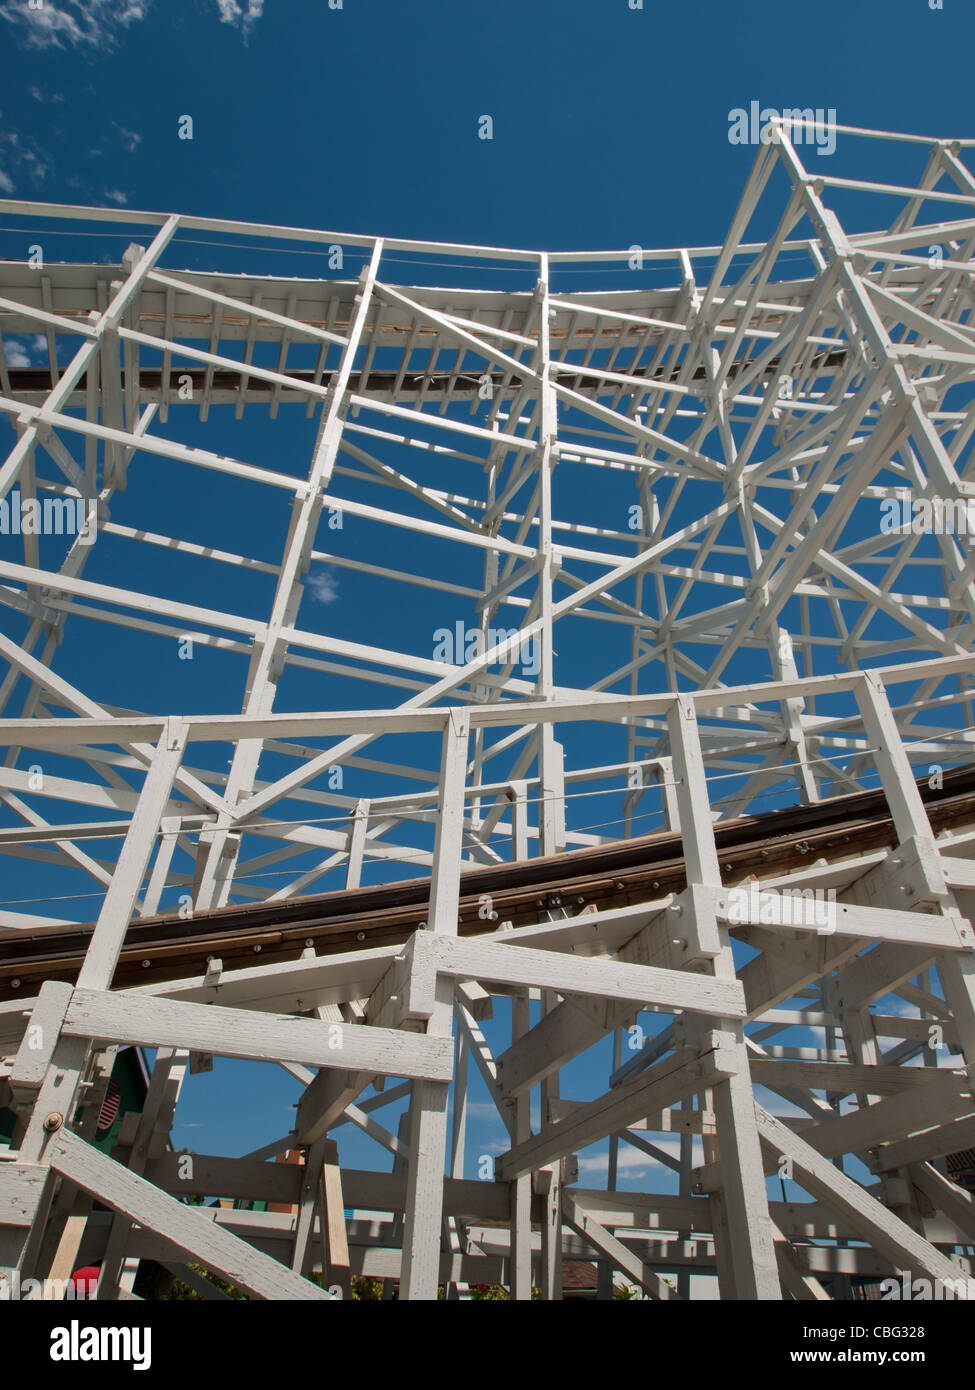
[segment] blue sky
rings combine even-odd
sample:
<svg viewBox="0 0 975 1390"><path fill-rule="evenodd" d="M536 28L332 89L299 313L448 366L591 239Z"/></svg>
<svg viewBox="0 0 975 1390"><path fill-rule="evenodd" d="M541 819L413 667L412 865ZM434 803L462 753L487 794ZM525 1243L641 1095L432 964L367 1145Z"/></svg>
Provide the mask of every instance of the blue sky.
<svg viewBox="0 0 975 1390"><path fill-rule="evenodd" d="M937 11L925 0L823 0L812 10L761 0L733 7L720 0L630 8L626 0L495 0L491 5L441 0L346 0L338 10L318 0L199 0L191 5L153 0L45 0L41 11L10 0L0 4L0 196L160 210L363 233L545 249L716 244L724 236L755 151L728 143L729 111L750 103L834 109L839 123L947 136L971 134L971 56L975 46L975 16L967 0L949 0ZM189 1079L177 1136L193 1148L241 1152L287 1130L298 1087L272 1070L222 1063L214 1074ZM240 668L204 651L192 695L184 696L177 667L164 676L141 658L140 640L87 624L84 647L71 650L70 624L64 660L87 673L86 689L107 701L120 661L127 665L126 699L141 709L230 708L239 703ZM219 544L232 538L243 553L274 562L286 516L257 515L241 500L223 514L227 535L215 538L211 519L187 515L180 471L174 464L162 489L155 475L135 476L117 515L123 520L151 511L158 529ZM167 594L190 601L205 583L213 605L262 611L270 596L266 577L204 567L166 574ZM389 622L346 571L313 613L328 631L379 641ZM830 171L903 179L920 172L896 146L865 146L842 138ZM271 449L278 436L267 424L220 422L218 447L245 459ZM95 243L71 234L49 252L50 259L112 259L126 240ZM486 1094L478 1094L469 1153L496 1151L500 1129L487 1121ZM206 267L220 257L188 239L166 257L168 266ZM23 228L0 216L0 257L25 257ZM288 424L297 470L306 461L314 424L301 418ZM290 707L326 706L320 692L294 678ZM379 1154L367 1139L342 1131L348 1162ZM127 560L120 554L87 576L124 584ZM290 256L269 264L278 273L322 273ZM618 518L625 504L622 492L593 503ZM11 867L8 883L24 893L38 881ZM494 140L478 140L478 120L493 117ZM577 1073L581 1096L596 1074L588 1062ZM194 139L178 139L178 122L192 115ZM477 566L470 564L459 582L478 584ZM231 268L267 269L242 256ZM40 360L26 339L20 347L27 360ZM369 547L354 531L343 543Z"/></svg>
<svg viewBox="0 0 975 1390"><path fill-rule="evenodd" d="M686 5L649 0L636 12L623 0L497 0L484 5L437 0L347 0L335 11L323 0L199 0L194 4L139 0L46 0L47 11L26 11L24 0L0 4L2 56L0 169L16 195L68 202L124 201L130 206L429 239L544 248L708 244L721 240L753 151L728 145L728 111L757 99L770 106L835 107L839 123L944 136L965 134L970 118L970 63L975 16L962 0L931 12L927 0L822 0L811 12L765 0L732 7L715 0ZM494 141L477 140L477 118L494 115ZM194 116L194 140L177 140L178 118ZM51 11L75 19L75 29L46 19ZM232 17L249 4L255 18Z"/></svg>

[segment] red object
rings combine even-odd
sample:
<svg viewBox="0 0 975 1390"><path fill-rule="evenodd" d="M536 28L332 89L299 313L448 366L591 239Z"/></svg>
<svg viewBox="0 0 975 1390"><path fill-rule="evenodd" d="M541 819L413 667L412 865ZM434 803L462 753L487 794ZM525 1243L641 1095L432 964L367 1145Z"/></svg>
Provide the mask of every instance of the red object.
<svg viewBox="0 0 975 1390"><path fill-rule="evenodd" d="M94 1265L80 1268L72 1273L69 1283L75 1287L79 1284L83 1284L86 1290L97 1281L100 1274L100 1266Z"/></svg>
<svg viewBox="0 0 975 1390"><path fill-rule="evenodd" d="M112 1077L108 1083L105 1099L101 1107L97 1123L97 1129L102 1132L109 1130L114 1122L119 1109L122 1096L120 1084Z"/></svg>

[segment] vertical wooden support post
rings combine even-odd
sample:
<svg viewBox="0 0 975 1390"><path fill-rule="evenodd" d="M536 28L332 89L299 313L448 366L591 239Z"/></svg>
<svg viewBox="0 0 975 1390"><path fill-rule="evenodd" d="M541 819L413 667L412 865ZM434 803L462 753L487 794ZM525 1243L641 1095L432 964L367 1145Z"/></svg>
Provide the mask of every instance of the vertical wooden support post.
<svg viewBox="0 0 975 1390"><path fill-rule="evenodd" d="M360 886L366 836L369 815L370 801L366 799L359 799L354 809L349 835L349 852L345 885L346 889L354 889Z"/></svg>
<svg viewBox="0 0 975 1390"><path fill-rule="evenodd" d="M743 1026L729 1019L718 1024L733 1046L737 1068L732 1077L714 1084L713 1095L722 1179L724 1213L728 1234L727 1259L719 1258L719 1279L724 1266L725 1278L721 1282L721 1298L778 1300L781 1295ZM720 873L712 825L704 762L693 702L682 696L671 706L668 721L688 885L720 886ZM736 972L727 929L719 929L720 954L712 964L712 973L720 979L734 980ZM694 1031L703 1037L700 1024ZM734 1288L727 1288L729 1274Z"/></svg>
<svg viewBox="0 0 975 1390"><path fill-rule="evenodd" d="M410 1155L402 1254L401 1300L436 1300L439 1280L443 1202L443 1186L447 1131L449 1084L419 1081L413 1087L413 1112L410 1133ZM428 1032L444 1031L443 1020L449 1025L452 992L449 982L438 982L435 1010Z"/></svg>
<svg viewBox="0 0 975 1390"><path fill-rule="evenodd" d="M446 1154L449 1083L419 1081L414 1084L410 1136L410 1155L402 1255L401 1298L409 1300L436 1300L439 1275L443 1198L444 1167ZM469 721L468 711L451 709L448 714L444 733L440 780L440 811L435 842L428 921L431 930L447 935L457 935ZM428 1034L447 1036L452 1029L453 987L447 977L437 981L434 1011L426 1026Z"/></svg>
<svg viewBox="0 0 975 1390"><path fill-rule="evenodd" d="M319 1207L322 1254L323 1286L338 1292L343 1299L350 1299L352 1295L351 1275L343 1187L336 1141L327 1138L324 1147L323 1164L319 1177Z"/></svg>
<svg viewBox="0 0 975 1390"><path fill-rule="evenodd" d="M443 739L440 779L440 810L435 841L430 900L429 925L431 930L449 935L457 935L460 876L463 847L464 795L469 727L468 711L450 709Z"/></svg>
<svg viewBox="0 0 975 1390"><path fill-rule="evenodd" d="M539 376L538 393L538 553L540 560L537 610L542 626L539 636L541 656L536 690L541 698L551 698L554 684L553 587L558 568L553 545L552 478L557 458L555 449L558 435L558 402L551 372L551 321L554 313L550 301L548 255L542 254L539 259L539 278L536 290L538 329L536 362ZM565 824L563 750L556 740L554 726L546 721L538 729L538 752L540 787L539 822L542 854L555 854L565 848Z"/></svg>
<svg viewBox="0 0 975 1390"><path fill-rule="evenodd" d="M454 1179L464 1179L468 1103L467 1089L468 1085L469 1055L467 1036L460 1028L455 1033L453 1094L449 1172ZM467 1289L461 1280L462 1250L457 1217L447 1216L444 1221L444 1232L450 1254L450 1269L446 1293L448 1301L458 1301L462 1289Z"/></svg>
<svg viewBox="0 0 975 1390"><path fill-rule="evenodd" d="M161 896L165 887L180 828L180 821L178 817L161 819L161 832L160 841L140 913L141 916L150 916L158 913Z"/></svg>
<svg viewBox="0 0 975 1390"><path fill-rule="evenodd" d="M656 778L660 787L662 805L664 813L666 828L673 831L679 831L679 811L677 799L675 794L673 760L669 758L661 758L656 771Z"/></svg>
<svg viewBox="0 0 975 1390"><path fill-rule="evenodd" d="M562 1226L560 1164L555 1164L536 1171L533 1176L534 1190L544 1197L545 1203L541 1231L541 1280L540 1293L542 1301L553 1301L561 1299L562 1283Z"/></svg>
<svg viewBox="0 0 975 1390"><path fill-rule="evenodd" d="M679 1158L679 1192L682 1197L692 1196L692 1174L694 1153L694 1136L689 1130L682 1130L680 1137ZM677 1294L679 1299L686 1301L690 1300L690 1270L685 1267L677 1272ZM692 1239L692 1230L689 1226L683 1229L678 1229L677 1236L678 1241ZM681 1104L681 1109L685 1111L694 1110L695 1097L686 1097Z"/></svg>
<svg viewBox="0 0 975 1390"><path fill-rule="evenodd" d="M512 847L512 861L516 862L526 859L529 853L528 842L527 789L525 781L514 781L509 784L507 795L511 805Z"/></svg>
<svg viewBox="0 0 975 1390"><path fill-rule="evenodd" d="M455 1040L454 1081L454 1095L452 1111L451 1155L450 1160L451 1176L456 1179L464 1179L468 1101L467 1092L468 1070L468 1049L467 1040L463 1032L458 1029Z"/></svg>
<svg viewBox="0 0 975 1390"><path fill-rule="evenodd" d="M565 850L565 817L564 750L563 745L555 740L553 727L546 722L539 730L540 748L539 766L540 776L539 829L542 855L555 855Z"/></svg>
<svg viewBox="0 0 975 1390"><path fill-rule="evenodd" d="M532 1176L530 1172L521 1175L510 1184L511 1220L510 1247L511 1268L510 1283L510 1296L513 1301L530 1300L532 1295ZM530 1092L524 1092L513 1100L513 1132L511 1137L513 1145L523 1142L530 1137ZM521 992L512 999L512 1044L530 1030L530 1002L527 992Z"/></svg>

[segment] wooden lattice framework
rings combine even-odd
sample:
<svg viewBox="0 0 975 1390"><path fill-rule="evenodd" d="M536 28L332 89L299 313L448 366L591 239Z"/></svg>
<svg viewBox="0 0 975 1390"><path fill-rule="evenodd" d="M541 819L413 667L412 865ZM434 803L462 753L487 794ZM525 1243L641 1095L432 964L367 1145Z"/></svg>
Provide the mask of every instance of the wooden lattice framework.
<svg viewBox="0 0 975 1390"><path fill-rule="evenodd" d="M130 1295L139 1259L204 1265L260 1299L346 1296L350 1273L395 1280L410 1300L502 1281L516 1298L560 1296L562 1257L592 1259L658 1298L693 1297L695 1276L716 1276L723 1298L835 1298L892 1273L956 1282L975 1246L972 1198L948 1177L947 1156L975 1145L974 813L944 778L971 761L973 560L969 533L882 526L886 502L928 502L928 515L966 516L973 485L975 179L963 157L975 143L900 138L918 181L898 187L824 175L780 126L758 155L723 247L542 254L3 200L0 212L28 229L144 224L153 233L112 266L32 259L2 262L1 334L43 337L47 361L13 364L0 344L0 404L17 433L0 473L0 498L82 501L97 519L97 538L21 535L0 552L2 862L37 865L37 900L56 871L86 875L100 897L79 969L38 971L75 919L0 908L0 1098L18 1117L0 1166L0 1267L54 1279L97 1259L100 1298ZM212 1053L281 1066L302 1084L293 1130L240 1159L197 1155L189 1172L167 1145L185 1071ZM99 623L167 655L187 641L242 672L241 713L167 716L134 710L120 662L110 705L87 694L64 636ZM275 563L231 549L112 520L128 482L166 464L206 479L193 503L216 522L225 488L290 502ZM871 787L882 788L888 834L852 818L821 849L813 829L767 871L736 881L717 851L726 827L773 792L813 818ZM145 984L118 977L143 918L189 933L241 902L270 910L270 949L245 966L214 951L203 972L180 975L177 947L153 948ZM567 901L544 860L642 834L646 818L682 839L678 886L601 883ZM336 889L354 904L367 865L430 880L400 939L321 943L313 928L332 906L302 897ZM266 576L267 607L227 612L139 582L132 549ZM172 268L188 236L363 262L359 278L234 275ZM314 420L311 465L230 457L206 443L220 412L251 418L268 405L270 418ZM158 1048L146 1102L109 1158L91 1142L117 1047ZM321 632L308 592L320 567L369 582L369 608L388 616L384 645ZM439 593L480 635L471 652L400 650L397 612L414 591ZM465 1178L466 1095L476 1068L509 1137L489 1179ZM458 930L462 874L480 865L524 889L516 926L483 897L482 930ZM353 708L291 713L294 672L394 688ZM416 539L411 568L396 567L378 538L364 560L335 543L334 516ZM561 1069L612 1036L612 1075L595 1097L562 1097ZM351 1123L387 1152L383 1171L340 1164L335 1133ZM635 488L612 527L567 476ZM669 1181L642 1193L620 1185L620 1152L637 1148ZM828 916L772 921L766 905L787 888L827 902ZM574 1156L608 1138L607 1188L581 1185ZM272 926L289 911L310 924L307 944L274 950ZM606 290L574 286L626 268L660 284ZM197 1191L279 1209L195 1209L178 1198ZM465 290L396 283L430 260ZM336 768L382 779L380 794L349 795ZM500 1051L481 1026L501 1004L511 1033ZM459 582L457 553L484 563L480 587ZM856 208L871 232L846 232L832 201ZM405 1096L410 1101L395 1135L375 1114ZM770 1200L765 1174L795 1184L792 1199ZM779 197L774 233L744 240ZM117 556L124 584L85 577ZM516 288L483 289L488 270Z"/></svg>

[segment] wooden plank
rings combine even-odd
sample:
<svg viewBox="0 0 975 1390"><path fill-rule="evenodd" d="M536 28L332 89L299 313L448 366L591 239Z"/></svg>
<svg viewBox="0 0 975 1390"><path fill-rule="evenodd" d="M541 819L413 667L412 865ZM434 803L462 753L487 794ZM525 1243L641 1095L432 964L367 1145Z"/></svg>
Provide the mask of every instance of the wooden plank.
<svg viewBox="0 0 975 1390"><path fill-rule="evenodd" d="M975 1110L970 1080L965 1072L952 1072L918 1068L923 1082L906 1091L841 1115L836 1115L802 1130L803 1139L822 1154L829 1157L871 1149L894 1140L903 1141L905 1137Z"/></svg>
<svg viewBox="0 0 975 1390"><path fill-rule="evenodd" d="M934 949L883 941L878 947L848 964L840 973L836 988L835 1005L836 1010L859 1008L869 1004L893 991L903 982L914 977L934 961L936 953Z"/></svg>
<svg viewBox="0 0 975 1390"><path fill-rule="evenodd" d="M532 1297L532 1221L531 1217L532 1197L532 1178L530 1173L524 1173L510 1185L510 1221L511 1267L509 1290L511 1301L530 1301ZM531 1136L531 1096L523 1094L507 1107L510 1115L509 1134L514 1143L522 1143ZM512 1043L530 1028L530 1006L529 991L523 990L512 999L511 1026ZM500 1100L500 1090L495 1082L491 1095ZM463 1018L464 1010L457 1009L458 1020ZM496 1066L491 1069L496 1077ZM476 1026L471 1018L471 1028ZM472 1051L477 1044L472 1042Z"/></svg>
<svg viewBox="0 0 975 1390"><path fill-rule="evenodd" d="M430 1301L436 1299L439 1274L449 1091L449 1085L432 1082L416 1082L414 1089L410 1135L410 1154L405 1205L406 1218L403 1236L401 1278L401 1295L403 1299Z"/></svg>
<svg viewBox="0 0 975 1390"><path fill-rule="evenodd" d="M18 1106L31 1104L42 1086L56 1046L72 994L71 985L53 981L45 981L30 1016L9 1076L9 1082L14 1101Z"/></svg>
<svg viewBox="0 0 975 1390"><path fill-rule="evenodd" d="M441 796L435 843L428 918L431 930L456 936L458 928L458 908L464 825L464 791L470 722L467 710L450 709L443 737L440 777Z"/></svg>
<svg viewBox="0 0 975 1390"><path fill-rule="evenodd" d="M62 1030L69 1036L93 1038L151 1046L173 1046L225 1056L277 1062L284 1060L317 1067L363 1070L379 1074L445 1081L451 1076L452 1052L450 1040L362 1026L322 1022L318 1020L156 999L134 994L79 989L75 991Z"/></svg>
<svg viewBox="0 0 975 1390"><path fill-rule="evenodd" d="M448 1132L449 1085L435 1082L415 1081L409 1118L409 1151L401 1259L400 1298L412 1301L436 1301L439 1276ZM448 1047L452 1072L453 1044L451 1030L454 990L450 980L440 979L436 982L434 1010L428 1024L428 1039L438 1038Z"/></svg>
<svg viewBox="0 0 975 1390"><path fill-rule="evenodd" d="M829 918L823 923L790 919L800 916L798 903L787 905L784 892L760 892L756 889L753 895L744 894L719 910L719 917L735 926L749 924L763 927L771 932L859 938L911 945L932 949L970 951L975 945L975 934L966 923L934 914L868 906L843 902L816 904L817 912ZM776 907L782 915L781 923L768 919Z"/></svg>
<svg viewBox="0 0 975 1390"><path fill-rule="evenodd" d="M503 1181L511 1181L519 1175L581 1149L611 1133L625 1129L629 1123L657 1110L673 1104L727 1074L729 1060L724 1049L719 1047L698 1057L692 1049L679 1049L631 1082L625 1083L592 1102L585 1103L566 1120L545 1126L540 1133L500 1155L496 1163L496 1176Z"/></svg>
<svg viewBox="0 0 975 1390"><path fill-rule="evenodd" d="M107 989L112 981L127 929L132 916L161 820L166 813L172 788L180 768L187 737L187 726L179 721L167 720L157 746L94 929L78 979L78 984L87 989Z"/></svg>
<svg viewBox="0 0 975 1390"><path fill-rule="evenodd" d="M959 1266L941 1254L910 1227L800 1137L794 1134L762 1107L756 1105L756 1116L762 1145L774 1156L783 1155L791 1160L795 1181L810 1194L848 1220L868 1243L895 1266L932 1279L956 1279L960 1274Z"/></svg>
<svg viewBox="0 0 975 1390"><path fill-rule="evenodd" d="M368 1085L372 1078L370 1073L322 1069L307 1087L298 1104L295 1125L296 1144L304 1145L314 1143L334 1125L353 1101Z"/></svg>
<svg viewBox="0 0 975 1390"><path fill-rule="evenodd" d="M0 1166L0 1227L29 1227L33 1220L50 1172L46 1165L26 1164L2 1162Z"/></svg>
<svg viewBox="0 0 975 1390"><path fill-rule="evenodd" d="M866 943L855 939L811 935L789 947L783 942L782 952L763 950L761 954L744 964L737 975L744 989L750 1019L759 1018L777 1005L792 998L804 988L843 965L865 947Z"/></svg>
<svg viewBox="0 0 975 1390"><path fill-rule="evenodd" d="M954 857L943 854L939 857L949 887L967 889L975 888L975 860Z"/></svg>
<svg viewBox="0 0 975 1390"><path fill-rule="evenodd" d="M674 1012L685 1010L718 1017L743 1018L745 1014L744 993L739 983L697 974L611 960L601 960L521 947L516 950L471 939L431 939L428 945L438 971L456 978L474 978L499 984L533 986L544 980L545 987L559 993L626 1001L636 1008L655 1006Z"/></svg>
<svg viewBox="0 0 975 1390"><path fill-rule="evenodd" d="M851 1063L757 1057L751 1056L749 1066L753 1080L774 1089L782 1086L831 1091L840 1095L850 1095L869 1090L880 1095L912 1090L931 1078L928 1069L893 1066L863 1066Z"/></svg>
<svg viewBox="0 0 975 1390"><path fill-rule="evenodd" d="M229 1199L260 1200L291 1206L297 1204L301 1170L293 1165L240 1158L193 1154L193 1177L181 1177L179 1155L165 1154L149 1163L146 1170L147 1179L160 1188L178 1195L204 1191ZM402 1213L407 1184L404 1174L344 1168L343 1184L347 1207ZM508 1204L507 1189L500 1184L447 1178L445 1184L445 1209L451 1215L466 1219L501 1220L507 1216Z"/></svg>
<svg viewBox="0 0 975 1390"><path fill-rule="evenodd" d="M332 1139L326 1142L320 1185L320 1227L323 1234L324 1257L323 1262L323 1283L333 1290L338 1287L343 1298L351 1298L351 1287L348 1233L346 1224L342 1174L339 1165L337 1145Z"/></svg>
<svg viewBox="0 0 975 1390"><path fill-rule="evenodd" d="M784 1234L773 1222L773 1236L780 1275L783 1284L797 1301L831 1301L817 1278L804 1266L800 1257Z"/></svg>
<svg viewBox="0 0 975 1390"><path fill-rule="evenodd" d="M931 1202L934 1206L956 1225L961 1235L970 1243L975 1242L975 1202L965 1190L937 1170L930 1163L922 1162L910 1165L908 1172L911 1181Z"/></svg>
<svg viewBox="0 0 975 1390"><path fill-rule="evenodd" d="M724 1298L774 1301L782 1297L755 1118L753 1092L743 1025L729 1019L726 1031L709 1035L727 1059L712 1088L709 1103L714 1112L718 1144L705 1139L705 1150L716 1153L723 1184L714 1204L720 1294ZM693 704L683 696L673 702L667 716L682 840L685 847L688 886L694 890L720 888L721 881L701 739ZM709 930L696 932L703 946L718 937L718 951L711 951L710 970L717 978L738 983L734 957L728 930L711 925L709 905L698 896L687 914L706 923ZM702 1020L690 1018L684 1031L689 1040L700 1038Z"/></svg>
<svg viewBox="0 0 975 1390"><path fill-rule="evenodd" d="M564 1189L562 1195L563 1213L568 1224L610 1261L613 1266L642 1287L652 1298L663 1301L675 1298L674 1290L660 1276L650 1269L620 1241L584 1210L570 1189Z"/></svg>
<svg viewBox="0 0 975 1390"><path fill-rule="evenodd" d="M198 1214L196 1210L159 1190L63 1128L51 1140L47 1153L52 1167L72 1182L139 1225L161 1235L209 1269L223 1275L229 1282L261 1299L296 1299L306 1301L333 1301L328 1293L300 1277Z"/></svg>
<svg viewBox="0 0 975 1390"><path fill-rule="evenodd" d="M599 1008L583 995L575 995L544 1015L536 1025L498 1058L499 1075L504 1093L510 1096L520 1095L554 1070L591 1046L614 1028L628 1026L638 1010L631 1000L621 1004L607 1003ZM649 964L657 943L650 924L642 924L617 951L617 962L660 969ZM667 903L654 903L646 909L654 918ZM510 934L514 943L522 936L520 932ZM670 924L663 926L664 935Z"/></svg>
<svg viewBox="0 0 975 1390"><path fill-rule="evenodd" d="M39 996L27 997L22 1000L16 999L0 1003L0 1057L15 1054L23 1037L29 1015L37 1002Z"/></svg>
<svg viewBox="0 0 975 1390"><path fill-rule="evenodd" d="M874 1160L877 1171L886 1171L947 1155L975 1145L975 1116L957 1119L928 1129L911 1137L881 1145Z"/></svg>
<svg viewBox="0 0 975 1390"><path fill-rule="evenodd" d="M198 1003L229 1005L239 1004L252 1009L286 1010L289 1005L305 1008L370 996L392 960L404 950L402 946L389 946L337 955L222 971L218 980L207 982L207 976L201 975L139 987L129 992L145 997L162 997Z"/></svg>

